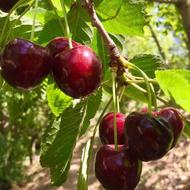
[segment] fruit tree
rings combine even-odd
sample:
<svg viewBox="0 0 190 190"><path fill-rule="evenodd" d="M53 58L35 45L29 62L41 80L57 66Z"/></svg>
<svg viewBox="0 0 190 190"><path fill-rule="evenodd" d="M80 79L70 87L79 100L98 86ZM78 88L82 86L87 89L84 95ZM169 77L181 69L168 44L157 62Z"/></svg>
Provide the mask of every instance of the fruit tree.
<svg viewBox="0 0 190 190"><path fill-rule="evenodd" d="M40 155L40 162L41 166L50 170L52 185L61 186L67 180L75 147L79 139L87 137L81 155L81 160L76 189L81 190L87 190L90 166L94 164L94 174L102 187L108 190L135 190L142 176L143 163L155 160L158 161L170 152L174 151L181 138L190 138L190 36L189 30L190 22L190 6L187 0L155 0L149 1L139 0L5 0L0 0L0 124L0 189L2 183L9 184L22 181L25 167L23 163L28 157L31 164L35 155ZM98 143L99 139L101 144L93 158L93 146ZM5 189L10 189L6 186L1 187Z"/></svg>

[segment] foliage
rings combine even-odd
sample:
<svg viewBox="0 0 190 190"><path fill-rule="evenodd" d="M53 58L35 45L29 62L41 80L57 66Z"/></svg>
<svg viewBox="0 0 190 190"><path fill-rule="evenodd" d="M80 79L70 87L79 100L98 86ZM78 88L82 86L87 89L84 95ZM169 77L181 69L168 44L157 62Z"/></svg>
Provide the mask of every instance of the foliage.
<svg viewBox="0 0 190 190"><path fill-rule="evenodd" d="M72 1L65 1L69 26L73 39L81 43L89 46L98 54L101 59L103 64L104 76L101 87L97 91L81 100L74 100L70 97L64 94L53 82L50 76L42 85L37 88L27 92L14 89L7 84L0 76L0 174L0 180L15 181L21 181L24 167L23 162L28 158L32 159L32 147L34 144L38 147L42 137L41 152L41 163L43 167L50 167L53 185L60 185L66 181L73 153L77 140L89 130L91 126L91 120L97 116L105 105L105 101L106 97L112 94L111 83L111 78L109 68L110 59L108 51L99 32L92 25L86 9L79 1ZM103 0L95 0L96 9L103 25L119 48L122 55L125 56L129 55L129 60L145 72L151 78L155 78L162 91L161 93L158 89L158 85L155 85L157 94L165 99L168 97L171 104L179 107L190 113L190 88L190 72L186 70L163 70L168 67L173 68L181 67L184 69L188 61L186 57L187 50L184 44L185 34L178 14L173 6L160 5L156 4L146 4L141 1ZM33 41L44 46L53 38L59 36L66 36L64 22L64 16L61 5L59 0L51 1L39 1L39 6L35 9L33 5L35 0L28 1L20 0L18 4L13 8L13 14L7 14L0 11L0 38L1 52L8 41L17 37L30 39L34 18L34 14L36 14L34 31L35 36ZM83 148L81 167L79 178L78 189L87 189L89 157L93 146L89 140L84 149ZM127 84L120 104L127 100L148 103L145 83L140 85L142 90L137 90L134 86ZM150 31L146 27L147 24L151 24L156 32L167 59L168 65L162 63L164 61L160 56L155 43L150 35ZM134 76L140 77L139 73L129 70ZM189 127L186 127L187 135L189 138ZM152 18L147 20L147 11ZM177 15L178 20L173 19Z"/></svg>

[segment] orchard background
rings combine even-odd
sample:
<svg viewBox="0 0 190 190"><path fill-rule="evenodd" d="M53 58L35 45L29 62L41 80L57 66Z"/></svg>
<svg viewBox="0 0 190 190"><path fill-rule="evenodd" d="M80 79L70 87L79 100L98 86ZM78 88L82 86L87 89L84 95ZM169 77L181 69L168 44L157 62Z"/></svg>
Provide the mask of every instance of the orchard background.
<svg viewBox="0 0 190 190"><path fill-rule="evenodd" d="M98 126L102 115L113 110L112 100L112 83L110 65L113 57L109 42L105 37L100 27L93 22L91 11L86 3L90 1L76 0L19 0L8 13L0 11L0 49L2 53L5 46L11 39L22 38L30 40L45 47L49 41L58 36L67 36L80 43L92 48L102 60L103 68L103 80L100 87L91 95L77 100L66 95L56 86L51 75L46 78L41 85L31 91L22 91L9 86L0 74L0 190L15 189L41 190L46 189L76 189L80 190L93 189L103 189L96 180L94 172L94 159L97 149L100 145L98 134L93 135L94 131ZM155 90L159 108L171 106L177 108L183 116L185 125L183 133L177 146L172 150L161 160L150 162L144 164L141 179L137 189L148 190L175 189L190 190L190 143L188 139L190 135L190 70L190 0L154 0L150 1L136 0L94 0L96 12L105 30L113 41L112 45L116 45L121 55L140 68L150 79L154 79L153 85ZM146 90L146 85L142 83L138 89L134 87L133 82L129 80L125 82L119 103L121 112L127 115L133 111L138 111L148 106L149 101ZM65 16L67 18L70 31L69 36L65 26ZM50 186L50 175L52 184L60 187L55 188ZM140 77L136 71L128 71L133 74ZM44 169L40 168L39 162Z"/></svg>

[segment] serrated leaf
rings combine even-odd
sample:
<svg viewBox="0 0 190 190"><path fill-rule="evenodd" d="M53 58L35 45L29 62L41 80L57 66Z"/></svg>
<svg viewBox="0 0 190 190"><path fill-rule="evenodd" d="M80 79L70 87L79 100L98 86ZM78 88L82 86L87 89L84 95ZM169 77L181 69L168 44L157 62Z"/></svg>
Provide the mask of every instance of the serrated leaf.
<svg viewBox="0 0 190 190"><path fill-rule="evenodd" d="M157 70L163 63L163 62L160 56L148 54L141 54L137 55L129 61L133 63L146 73L148 77L153 78L155 78L155 70ZM134 71L132 71L133 75L137 76L141 76L138 72Z"/></svg>
<svg viewBox="0 0 190 190"><path fill-rule="evenodd" d="M68 13L68 17L70 30L72 34L72 39L74 39L74 40L82 43L89 42L90 42L93 34L93 32L87 21L89 21L89 17L87 12L86 9L85 9L78 4L76 4L78 3L74 4Z"/></svg>
<svg viewBox="0 0 190 190"><path fill-rule="evenodd" d="M84 112L84 106L87 104L84 102L82 102L78 104L74 107L75 108L71 107L67 108L63 113L61 118L61 122L59 128L53 141L49 146L43 153L41 156L41 163L43 167L49 167L51 172L52 179L52 183L55 185L60 185L66 180L69 168L70 168L70 158L71 160L73 150L75 146L79 131L81 124L83 120L84 114L86 110Z"/></svg>
<svg viewBox="0 0 190 190"><path fill-rule="evenodd" d="M190 71L188 70L167 70L165 71L156 71L156 78L159 84L161 89L164 91L165 95L171 98L171 100L175 100L174 101L188 112L190 113Z"/></svg>
<svg viewBox="0 0 190 190"><path fill-rule="evenodd" d="M72 98L69 96L68 96L61 91L61 90L55 87L55 84L52 84L48 85L46 92L47 92L47 98L48 104L53 114L57 117L68 107L69 107L72 102Z"/></svg>
<svg viewBox="0 0 190 190"><path fill-rule="evenodd" d="M88 179L89 167L89 163L91 155L92 149L92 143L91 138L86 144L86 145L83 149L81 158L80 167L78 178L77 186L77 190L88 190Z"/></svg>
<svg viewBox="0 0 190 190"><path fill-rule="evenodd" d="M144 5L139 1L125 0L127 1L119 0L111 0L113 1L108 0L104 0L98 5L97 10L98 13L102 19L104 27L108 32L116 34L140 35L143 35L143 28L145 24L145 20Z"/></svg>
<svg viewBox="0 0 190 190"><path fill-rule="evenodd" d="M44 135L43 136L41 146L41 157L45 155L48 150L49 146L51 146L51 145L55 139L56 135L60 128L61 118L55 118L54 120L53 118L52 122L50 118L50 123L46 130Z"/></svg>
<svg viewBox="0 0 190 190"><path fill-rule="evenodd" d="M82 126L80 135L83 135L85 133L88 128L90 124L90 120L94 117L101 103L102 97L102 91L101 89L99 90L95 93L90 96L89 97L87 101L87 105L86 114L83 124L83 126Z"/></svg>

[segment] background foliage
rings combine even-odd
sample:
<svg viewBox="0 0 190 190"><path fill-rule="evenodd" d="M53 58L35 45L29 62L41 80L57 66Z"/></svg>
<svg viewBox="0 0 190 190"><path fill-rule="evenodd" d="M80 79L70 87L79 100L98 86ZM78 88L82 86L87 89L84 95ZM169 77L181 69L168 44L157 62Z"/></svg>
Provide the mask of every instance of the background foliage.
<svg viewBox="0 0 190 190"><path fill-rule="evenodd" d="M50 75L36 90L25 92L13 89L0 77L0 181L12 182L14 181L18 182L23 179L24 171L24 166L23 162L28 159L32 163L32 155L40 153L40 146L42 135L43 137L41 148L41 162L42 166L51 168L52 182L56 185L62 184L66 179L69 168L73 150L77 141L87 130L91 129L90 120L99 114L104 107L107 100L111 95L111 79L108 66L109 62L109 58L107 50L100 35L95 28L93 28L86 10L80 3L80 1L72 1L65 1L67 7L69 24L73 39L83 44L90 46L102 59L104 71L104 78L101 88L96 92L83 100L79 103L66 95L57 88ZM190 97L189 93L190 83L190 72L185 70L190 61L187 56L188 52L186 45L186 34L183 27L181 18L174 5L152 3L148 3L143 1L102 0L96 0L96 10L104 26L118 47L122 55L127 56L129 60L138 66L151 78L156 78L162 91L155 85L157 95L163 96L169 105L174 105L182 108L187 112L187 116L190 112ZM36 10L33 5L33 0L28 1L20 0L12 14L10 16L0 11L0 41L1 51L8 41L16 37L30 39L34 14L36 14L35 31L35 37L33 41L44 46L53 38L59 36L65 36L64 17L61 5L59 0L49 1L39 1L39 5ZM138 91L132 86L128 85L125 90L124 95L120 103L124 112L128 113L126 108L131 99L136 101L135 107L147 102L147 97L145 93ZM85 189L87 177L83 178L84 170L81 164L81 173L78 186ZM84 163L88 163L87 155L91 152L89 142L83 152ZM184 133L189 137L189 124ZM156 39L158 40L161 50L159 48ZM144 84L140 87L145 88Z"/></svg>

